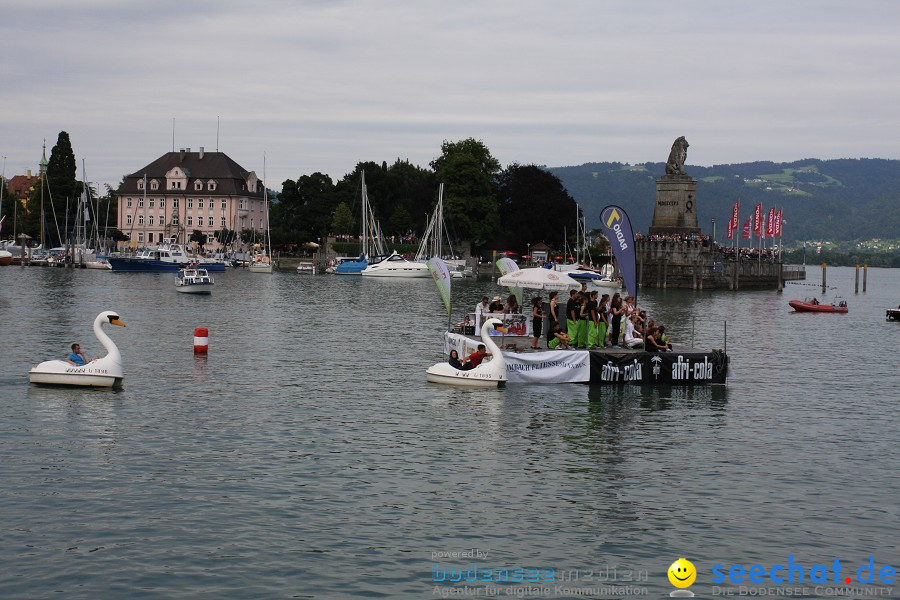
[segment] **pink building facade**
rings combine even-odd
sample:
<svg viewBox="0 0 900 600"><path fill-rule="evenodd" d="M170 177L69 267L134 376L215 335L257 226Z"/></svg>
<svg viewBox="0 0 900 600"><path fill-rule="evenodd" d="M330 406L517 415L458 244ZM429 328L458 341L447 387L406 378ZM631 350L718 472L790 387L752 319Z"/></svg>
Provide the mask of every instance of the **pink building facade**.
<svg viewBox="0 0 900 600"><path fill-rule="evenodd" d="M252 171L247 171L222 152L207 152L201 147L198 152L192 152L189 148L167 153L143 168L125 177L118 191L118 228L132 240L123 244L132 248L153 246L168 238L174 238L185 244L196 229L207 236L206 251L216 251L222 249L215 238L215 233L224 229L239 233L245 230L255 231L257 240L262 241L267 225L267 216L264 198L264 182Z"/></svg>

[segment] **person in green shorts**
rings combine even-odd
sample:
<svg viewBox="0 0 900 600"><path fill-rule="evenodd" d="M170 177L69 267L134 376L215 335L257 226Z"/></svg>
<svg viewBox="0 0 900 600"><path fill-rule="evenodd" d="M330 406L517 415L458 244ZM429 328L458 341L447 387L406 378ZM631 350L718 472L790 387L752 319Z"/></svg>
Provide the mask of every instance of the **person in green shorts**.
<svg viewBox="0 0 900 600"><path fill-rule="evenodd" d="M574 343L576 331L576 326L579 318L580 304L577 298L578 292L575 290L570 290L570 294L569 299L566 304L566 333Z"/></svg>
<svg viewBox="0 0 900 600"><path fill-rule="evenodd" d="M568 349L570 341L569 335L562 331L558 322L553 322L550 330L548 333L548 348L554 350L561 346L564 349Z"/></svg>

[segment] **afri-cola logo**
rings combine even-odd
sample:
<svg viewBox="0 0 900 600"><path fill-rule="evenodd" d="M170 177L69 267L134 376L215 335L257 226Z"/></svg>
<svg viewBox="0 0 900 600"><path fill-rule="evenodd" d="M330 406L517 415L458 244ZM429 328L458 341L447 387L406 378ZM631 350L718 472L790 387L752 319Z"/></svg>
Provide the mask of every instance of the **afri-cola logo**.
<svg viewBox="0 0 900 600"><path fill-rule="evenodd" d="M712 583L717 585L725 583L738 584L791 584L800 583L829 584L870 584L887 585L895 583L896 569L890 565L877 566L873 556L869 556L869 561L855 568L843 566L837 558L830 564L814 564L808 569L795 561L793 555L789 555L786 563L767 566L756 564L746 567L741 564L734 564L727 568L720 563L712 566Z"/></svg>

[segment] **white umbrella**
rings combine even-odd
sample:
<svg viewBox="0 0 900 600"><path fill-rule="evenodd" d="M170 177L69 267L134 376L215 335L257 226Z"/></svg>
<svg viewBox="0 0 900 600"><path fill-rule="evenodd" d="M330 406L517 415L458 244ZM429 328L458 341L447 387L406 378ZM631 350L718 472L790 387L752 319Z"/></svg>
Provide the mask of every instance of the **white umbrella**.
<svg viewBox="0 0 900 600"><path fill-rule="evenodd" d="M506 274L496 281L499 285L538 289L556 290L561 291L581 288L581 283L564 273L542 268L526 268Z"/></svg>

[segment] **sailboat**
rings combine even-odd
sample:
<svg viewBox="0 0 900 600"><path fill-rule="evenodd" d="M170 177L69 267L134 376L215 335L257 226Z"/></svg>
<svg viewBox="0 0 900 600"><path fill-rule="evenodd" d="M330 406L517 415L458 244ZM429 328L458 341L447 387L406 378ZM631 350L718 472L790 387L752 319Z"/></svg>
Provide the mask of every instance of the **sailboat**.
<svg viewBox="0 0 900 600"><path fill-rule="evenodd" d="M264 198L264 208L266 216L266 232L264 242L259 251L253 253L249 266L249 271L255 273L272 273L273 267L271 253L271 244L269 220L269 208L267 194L266 169L266 160L264 154L264 174L263 178Z"/></svg>
<svg viewBox="0 0 900 600"><path fill-rule="evenodd" d="M2 215L3 192L5 187L5 160L4 162L3 173L0 177L0 231L2 231L2 226L5 216ZM5 247L0 247L0 266L6 266L11 264L13 258L12 253L5 249Z"/></svg>
<svg viewBox="0 0 900 600"><path fill-rule="evenodd" d="M376 261L378 257L386 256L383 237L368 200L365 178L365 173L361 172L361 252L359 257L353 260L344 260L334 269L334 273L342 275L359 275L368 266L370 261Z"/></svg>
<svg viewBox="0 0 900 600"><path fill-rule="evenodd" d="M422 262L431 257L441 258L448 267L451 277L456 278L467 276L474 276L474 271L466 265L464 260L455 258L451 240L447 234L447 240L450 256L444 256L443 243L447 229L443 216L443 182L439 188L439 196L434 212L429 221L422 241L415 257L416 261Z"/></svg>

